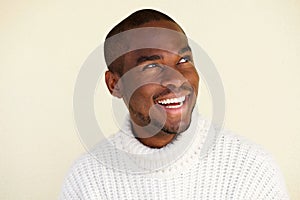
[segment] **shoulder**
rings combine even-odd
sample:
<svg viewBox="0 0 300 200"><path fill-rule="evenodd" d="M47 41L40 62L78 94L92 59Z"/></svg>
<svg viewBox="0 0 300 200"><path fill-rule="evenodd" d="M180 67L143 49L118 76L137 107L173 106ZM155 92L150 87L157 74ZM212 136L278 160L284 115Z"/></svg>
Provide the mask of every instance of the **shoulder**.
<svg viewBox="0 0 300 200"><path fill-rule="evenodd" d="M90 196L96 197L100 199L104 198L103 194L104 188L103 181L107 179L106 175L108 175L106 166L101 162L103 162L102 157L96 157L99 155L105 155L105 152L109 152L109 148L104 152L106 146L108 146L108 141L103 141L96 146L92 149L82 155L77 159L73 163L69 169L66 176L65 176L59 200L60 199L66 200L69 199L91 199Z"/></svg>
<svg viewBox="0 0 300 200"><path fill-rule="evenodd" d="M253 142L244 137L227 130L223 130L222 132L221 130L217 138L216 144L216 148L220 147L221 145L224 149L225 150L230 152L228 153L234 153L251 155L257 157L264 159L272 159L270 152L268 152L265 148L260 145Z"/></svg>
<svg viewBox="0 0 300 200"><path fill-rule="evenodd" d="M118 153L116 147L115 149L116 141L117 141L114 136L110 136L112 137L103 140L93 147L93 148L89 149L76 160L73 163L69 171L69 173L84 175L84 174L95 173L100 171L107 170L108 164L104 162L111 162L111 159L116 157Z"/></svg>
<svg viewBox="0 0 300 200"><path fill-rule="evenodd" d="M243 165L244 168L256 166L256 169L261 168L264 166L271 170L275 170L279 171L279 168L274 158L270 152L260 145L253 142L242 136L236 134L230 131L221 131L218 136L215 145L212 149L212 153L216 155L221 156L222 154L222 158L228 161L235 162L236 165Z"/></svg>

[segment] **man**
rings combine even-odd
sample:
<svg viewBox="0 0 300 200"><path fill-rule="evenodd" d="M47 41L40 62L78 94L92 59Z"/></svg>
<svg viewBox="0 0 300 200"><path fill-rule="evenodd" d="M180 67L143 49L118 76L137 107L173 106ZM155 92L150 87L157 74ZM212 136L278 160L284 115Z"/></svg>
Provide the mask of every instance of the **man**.
<svg viewBox="0 0 300 200"><path fill-rule="evenodd" d="M123 100L129 111L129 116L122 130L112 137L96 146L90 153L83 156L73 165L64 183L61 199L218 199L288 199L284 184L279 171L269 154L257 146L246 141L234 135L223 131L217 135L209 122L201 118L194 109L198 92L199 77L194 64L192 52L185 34L180 26L168 16L155 10L143 9L132 14L121 22L110 31L106 38L104 50L108 70L105 75L105 80L108 88L112 95Z"/></svg>

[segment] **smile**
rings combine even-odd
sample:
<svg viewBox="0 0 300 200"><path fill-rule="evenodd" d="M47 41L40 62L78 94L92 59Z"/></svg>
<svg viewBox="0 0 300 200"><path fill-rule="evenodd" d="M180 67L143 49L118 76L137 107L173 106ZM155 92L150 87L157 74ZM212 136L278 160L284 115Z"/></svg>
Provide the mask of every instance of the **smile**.
<svg viewBox="0 0 300 200"><path fill-rule="evenodd" d="M167 108L172 108L170 109L174 108L172 109L180 108L183 104L186 98L185 96L183 96L176 98L172 98L160 100L157 101L157 103Z"/></svg>

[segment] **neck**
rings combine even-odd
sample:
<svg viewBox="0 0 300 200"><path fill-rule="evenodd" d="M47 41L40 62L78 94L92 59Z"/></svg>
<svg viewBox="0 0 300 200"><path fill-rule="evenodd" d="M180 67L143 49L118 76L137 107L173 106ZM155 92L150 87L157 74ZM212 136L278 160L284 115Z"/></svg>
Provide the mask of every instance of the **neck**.
<svg viewBox="0 0 300 200"><path fill-rule="evenodd" d="M154 135L151 135L146 132L142 129L144 128L137 127L133 125L132 128L134 134L137 139L143 144L151 148L161 148L165 146L171 142L176 136L178 134L173 134L165 133L165 132L161 130L161 131Z"/></svg>
<svg viewBox="0 0 300 200"><path fill-rule="evenodd" d="M176 134L159 133L151 137L147 138L137 138L141 143L151 148L161 148L165 146L171 142L176 136Z"/></svg>

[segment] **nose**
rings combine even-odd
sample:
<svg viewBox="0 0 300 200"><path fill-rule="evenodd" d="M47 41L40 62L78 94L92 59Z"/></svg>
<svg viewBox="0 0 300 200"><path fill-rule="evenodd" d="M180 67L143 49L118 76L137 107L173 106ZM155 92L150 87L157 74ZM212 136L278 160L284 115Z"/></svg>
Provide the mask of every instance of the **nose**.
<svg viewBox="0 0 300 200"><path fill-rule="evenodd" d="M184 84L187 80L186 79L179 70L176 69L171 67L166 66L162 77L161 80L161 85L168 88L178 88Z"/></svg>

